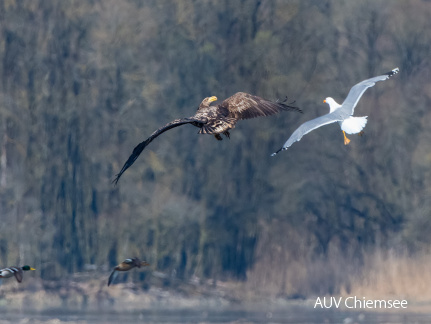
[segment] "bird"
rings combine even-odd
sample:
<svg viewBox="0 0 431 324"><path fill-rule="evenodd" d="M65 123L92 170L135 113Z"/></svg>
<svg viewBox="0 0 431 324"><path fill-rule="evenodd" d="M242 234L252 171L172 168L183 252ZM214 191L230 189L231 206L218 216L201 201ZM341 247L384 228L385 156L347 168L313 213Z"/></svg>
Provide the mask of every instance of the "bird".
<svg viewBox="0 0 431 324"><path fill-rule="evenodd" d="M8 278L14 276L19 284L20 283L22 282L23 275L23 271L37 270L27 265L23 265L25 266L19 267L14 266L2 269L0 269L0 278Z"/></svg>
<svg viewBox="0 0 431 324"><path fill-rule="evenodd" d="M322 126L337 122L339 123L344 137L344 144L348 145L350 141L345 134L362 134L362 131L366 124L368 116L358 117L353 117L355 107L362 96L367 89L375 85L376 82L386 80L399 72L399 68L396 68L391 71L383 74L360 82L352 87L343 103L340 105L332 97L327 97L323 102L328 104L330 109L329 113L306 122L297 128L290 137L280 149L270 156L274 156L283 150L287 150L294 142L298 141L306 134Z"/></svg>
<svg viewBox="0 0 431 324"><path fill-rule="evenodd" d="M118 271L128 271L136 267L139 268L142 266L149 266L150 264L145 261L141 261L139 258L135 257L133 258L129 258L120 263L119 265L115 266L112 272L109 277L108 282L108 287L111 284L118 274Z"/></svg>
<svg viewBox="0 0 431 324"><path fill-rule="evenodd" d="M282 101L269 101L257 96L242 92L239 92L224 100L220 105L209 105L213 102L218 100L217 96L206 97L200 104L194 116L187 118L177 119L161 127L151 134L149 138L137 145L128 159L124 164L122 168L113 181L116 185L122 175L135 161L148 144L164 132L170 129L186 124L190 124L199 128L199 134L213 134L217 140L222 140L221 133L230 139L230 134L229 130L234 128L236 124L239 120L248 119L263 116L269 116L287 110L302 112L298 107L291 106L294 102L287 104L287 97Z"/></svg>

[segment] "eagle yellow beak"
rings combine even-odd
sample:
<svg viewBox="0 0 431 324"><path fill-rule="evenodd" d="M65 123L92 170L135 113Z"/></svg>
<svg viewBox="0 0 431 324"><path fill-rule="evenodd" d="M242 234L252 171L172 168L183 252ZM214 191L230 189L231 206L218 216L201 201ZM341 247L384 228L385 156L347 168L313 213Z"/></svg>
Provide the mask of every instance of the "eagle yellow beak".
<svg viewBox="0 0 431 324"><path fill-rule="evenodd" d="M209 102L212 102L218 100L216 96L212 96L209 98Z"/></svg>
<svg viewBox="0 0 431 324"><path fill-rule="evenodd" d="M326 100L323 100L323 103L326 103Z"/></svg>

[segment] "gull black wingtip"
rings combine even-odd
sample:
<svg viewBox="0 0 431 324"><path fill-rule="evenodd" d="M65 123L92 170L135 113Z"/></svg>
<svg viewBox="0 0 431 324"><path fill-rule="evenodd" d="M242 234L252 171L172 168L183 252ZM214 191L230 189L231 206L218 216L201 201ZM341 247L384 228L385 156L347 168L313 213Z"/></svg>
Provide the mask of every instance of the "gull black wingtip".
<svg viewBox="0 0 431 324"><path fill-rule="evenodd" d="M398 73L399 73L399 68L398 67L394 68L392 71L385 73L390 77Z"/></svg>
<svg viewBox="0 0 431 324"><path fill-rule="evenodd" d="M277 155L280 151L285 150L287 150L287 148L282 148L284 147L281 148L275 152L270 155L273 156Z"/></svg>

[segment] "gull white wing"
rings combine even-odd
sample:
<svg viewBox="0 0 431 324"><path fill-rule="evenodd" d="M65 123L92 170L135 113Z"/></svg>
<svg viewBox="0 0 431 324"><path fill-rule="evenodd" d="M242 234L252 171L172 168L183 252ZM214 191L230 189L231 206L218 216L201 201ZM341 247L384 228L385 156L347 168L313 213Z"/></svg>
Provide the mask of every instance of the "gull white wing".
<svg viewBox="0 0 431 324"><path fill-rule="evenodd" d="M376 82L386 80L390 77L399 72L399 68L396 68L391 71L382 75L371 78L363 81L353 86L350 91L348 95L342 104L340 110L342 110L350 115L353 115L355 107L365 91L369 88L375 85Z"/></svg>
<svg viewBox="0 0 431 324"><path fill-rule="evenodd" d="M312 131L322 126L343 120L342 115L341 116L338 111L321 116L311 120L304 123L296 129L290 137L280 149L271 155L272 157L278 153L282 150L286 150L295 142L300 140L303 136Z"/></svg>

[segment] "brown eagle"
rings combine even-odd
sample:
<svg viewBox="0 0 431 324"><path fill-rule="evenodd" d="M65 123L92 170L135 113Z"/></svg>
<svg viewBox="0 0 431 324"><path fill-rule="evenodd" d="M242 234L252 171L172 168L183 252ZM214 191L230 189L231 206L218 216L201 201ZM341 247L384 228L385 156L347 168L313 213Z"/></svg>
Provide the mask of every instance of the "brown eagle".
<svg viewBox="0 0 431 324"><path fill-rule="evenodd" d="M291 110L303 113L299 108L290 105L294 103L286 104L287 98L283 102L277 101L275 102L266 100L260 97L242 92L238 92L221 103L222 104L210 106L210 103L216 101L217 97L213 96L205 98L200 105L196 113L193 117L177 119L156 130L149 138L137 145L124 165L113 181L116 184L121 176L134 162L148 144L165 131L184 124L191 124L201 129L198 134L213 134L217 140L222 140L221 133L229 138L230 136L229 130L234 128L236 123L240 120L272 115L284 110Z"/></svg>

